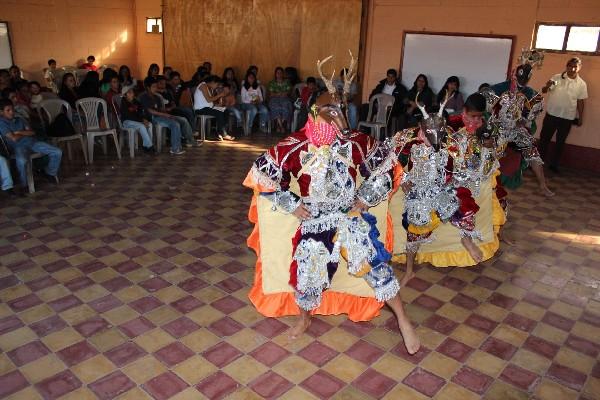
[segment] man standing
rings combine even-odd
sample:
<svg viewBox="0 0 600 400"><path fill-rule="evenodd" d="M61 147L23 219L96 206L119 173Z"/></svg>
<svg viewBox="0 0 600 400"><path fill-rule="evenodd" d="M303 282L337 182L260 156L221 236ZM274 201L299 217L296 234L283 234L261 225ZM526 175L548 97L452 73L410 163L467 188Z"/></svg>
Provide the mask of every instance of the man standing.
<svg viewBox="0 0 600 400"><path fill-rule="evenodd" d="M558 167L563 148L572 124L581 126L583 121L584 101L587 97L587 84L578 74L581 68L581 61L578 57L574 57L569 60L563 73L554 75L542 89L542 93L549 93L547 100L546 113L540 135L540 153L545 162L549 162L549 169L558 174ZM547 150L549 144L556 131L556 147L553 159L549 161Z"/></svg>

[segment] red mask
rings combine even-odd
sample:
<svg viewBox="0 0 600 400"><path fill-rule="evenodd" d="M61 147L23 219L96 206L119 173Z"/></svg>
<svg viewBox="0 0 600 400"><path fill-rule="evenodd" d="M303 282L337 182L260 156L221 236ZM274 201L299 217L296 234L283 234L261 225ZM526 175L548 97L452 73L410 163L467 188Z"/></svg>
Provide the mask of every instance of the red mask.
<svg viewBox="0 0 600 400"><path fill-rule="evenodd" d="M326 123L322 122L316 122L309 116L305 129L306 129L306 134L311 144L317 147L324 145L328 145L332 143L335 139L339 132L339 129L333 124Z"/></svg>
<svg viewBox="0 0 600 400"><path fill-rule="evenodd" d="M462 120L464 125L466 129L469 133L475 133L476 130L483 125L483 121L481 117L472 117L468 115L465 111L463 111L462 116Z"/></svg>

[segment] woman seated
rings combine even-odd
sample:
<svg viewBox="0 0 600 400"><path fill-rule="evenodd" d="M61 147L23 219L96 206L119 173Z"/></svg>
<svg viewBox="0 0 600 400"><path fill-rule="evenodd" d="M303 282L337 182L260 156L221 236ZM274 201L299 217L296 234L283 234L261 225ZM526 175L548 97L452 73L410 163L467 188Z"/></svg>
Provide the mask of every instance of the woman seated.
<svg viewBox="0 0 600 400"><path fill-rule="evenodd" d="M463 97L459 90L460 88L460 82L458 77L454 76L450 76L446 81L443 87L438 94L437 99L437 103L440 104L444 103L445 99L448 98L446 105L445 110L449 115L453 115L462 113L464 102Z"/></svg>
<svg viewBox="0 0 600 400"><path fill-rule="evenodd" d="M103 97L104 96L108 93L111 87L111 80L114 78L118 78L119 77L117 72L111 68L107 68L103 71L102 75L102 79L100 83L100 93Z"/></svg>
<svg viewBox="0 0 600 400"><path fill-rule="evenodd" d="M407 113L408 125L411 127L417 126L418 122L422 116L416 103L417 96L420 103L424 106L426 111L430 111L433 105L435 96L428 84L428 80L427 76L423 74L419 74L414 82L413 86L408 93L408 105L406 113Z"/></svg>
<svg viewBox="0 0 600 400"><path fill-rule="evenodd" d="M160 73L160 69L157 63L152 63L149 68L147 74L148 77L158 78L157 77Z"/></svg>
<svg viewBox="0 0 600 400"><path fill-rule="evenodd" d="M241 91L241 103L239 106L242 111L249 111L249 116L247 122L246 132L250 134L256 114L259 114L260 122L260 131L266 133L269 114L269 111L264 104L264 100L262 92L255 75L252 71L249 70L246 75Z"/></svg>
<svg viewBox="0 0 600 400"><path fill-rule="evenodd" d="M137 81L136 79L132 77L130 69L127 65L122 65L119 69L119 78L120 82L123 87L133 86L137 86Z"/></svg>
<svg viewBox="0 0 600 400"><path fill-rule="evenodd" d="M77 89L77 93L79 98L100 97L100 83L99 74L95 71L89 71L80 85Z"/></svg>
<svg viewBox="0 0 600 400"><path fill-rule="evenodd" d="M59 97L63 100L67 102L71 107L71 108L75 109L75 103L79 98L78 94L76 90L76 83L74 75L71 73L65 73L62 78L61 88L59 92Z"/></svg>
<svg viewBox="0 0 600 400"><path fill-rule="evenodd" d="M292 87L289 81L284 78L284 70L280 67L276 67L274 75L274 79L268 84L269 98L269 107L271 111L271 118L276 124L276 133L285 133L286 129L291 124L292 108L292 103L290 97Z"/></svg>
<svg viewBox="0 0 600 400"><path fill-rule="evenodd" d="M216 93L216 90L220 83L220 79L216 76L212 75L201 81L194 91L194 110L197 115L210 115L216 119L217 129L217 140L235 140L235 138L229 135L226 130L226 117L227 113L225 107L220 107L215 105L219 100L229 95L229 91L226 87L221 93Z"/></svg>

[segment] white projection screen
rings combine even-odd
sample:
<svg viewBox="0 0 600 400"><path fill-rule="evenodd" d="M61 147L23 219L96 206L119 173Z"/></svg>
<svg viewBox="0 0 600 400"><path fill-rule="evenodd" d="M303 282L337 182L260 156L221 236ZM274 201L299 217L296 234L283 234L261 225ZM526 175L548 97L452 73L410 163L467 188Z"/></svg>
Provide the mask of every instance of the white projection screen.
<svg viewBox="0 0 600 400"><path fill-rule="evenodd" d="M8 28L8 23L0 21L0 68L9 68L13 63L12 55L11 46Z"/></svg>
<svg viewBox="0 0 600 400"><path fill-rule="evenodd" d="M402 82L410 90L418 74L423 73L428 77L429 85L437 95L449 76L457 76L460 80L460 90L465 99L470 94L476 92L480 84L485 83L493 84L506 80L507 74L510 69L513 44L513 38L509 36L477 36L456 34L413 32L406 32L404 36L403 52L401 64Z"/></svg>

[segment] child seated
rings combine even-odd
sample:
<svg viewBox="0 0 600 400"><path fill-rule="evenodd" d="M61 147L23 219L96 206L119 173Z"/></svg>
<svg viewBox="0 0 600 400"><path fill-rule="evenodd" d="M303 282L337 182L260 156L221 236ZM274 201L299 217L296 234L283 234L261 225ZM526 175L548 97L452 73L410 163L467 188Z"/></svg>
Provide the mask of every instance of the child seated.
<svg viewBox="0 0 600 400"><path fill-rule="evenodd" d="M151 135L151 131L152 127L149 121L150 117L146 116L142 105L135 97L133 86L125 86L122 90L123 97L121 103L120 116L122 121L123 127L137 130L142 138L142 143L143 149L146 153L150 153L154 152L154 148L152 144Z"/></svg>
<svg viewBox="0 0 600 400"><path fill-rule="evenodd" d="M15 111L12 101L3 98L0 102L0 134L9 151L14 153L19 176L20 183L22 187L27 187L27 165L31 153L38 153L49 156L49 162L45 169L46 178L51 182L58 183L58 172L62 156L62 150L45 142L39 141L34 137L34 133L22 118L15 116Z"/></svg>

